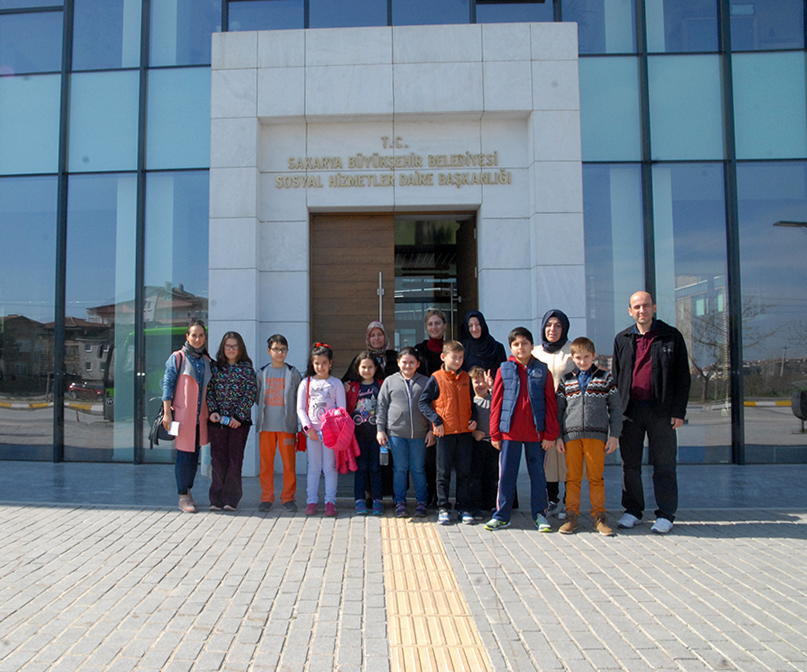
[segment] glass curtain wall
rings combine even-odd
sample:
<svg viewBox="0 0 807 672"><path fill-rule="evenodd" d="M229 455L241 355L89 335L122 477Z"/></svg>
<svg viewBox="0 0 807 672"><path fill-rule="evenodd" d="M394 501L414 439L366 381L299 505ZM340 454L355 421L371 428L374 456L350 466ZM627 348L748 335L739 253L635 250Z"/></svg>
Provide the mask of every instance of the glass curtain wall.
<svg viewBox="0 0 807 672"><path fill-rule="evenodd" d="M789 405L807 393L807 244L807 161L770 162L760 161L738 163L739 223L742 281L743 371L746 456L748 462L800 461L807 445L807 435L801 431L802 424Z"/></svg>
<svg viewBox="0 0 807 672"><path fill-rule="evenodd" d="M52 455L53 425L54 336L57 180L55 176L0 178L0 245L5 252L0 267L0 459L50 459Z"/></svg>

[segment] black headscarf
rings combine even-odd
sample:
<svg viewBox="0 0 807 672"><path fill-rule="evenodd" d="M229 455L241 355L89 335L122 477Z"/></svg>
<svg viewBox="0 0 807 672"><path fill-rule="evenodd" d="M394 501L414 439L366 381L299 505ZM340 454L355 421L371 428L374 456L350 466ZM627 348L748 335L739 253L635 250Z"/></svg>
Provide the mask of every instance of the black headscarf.
<svg viewBox="0 0 807 672"><path fill-rule="evenodd" d="M562 311L555 309L551 309L543 316L540 331L543 350L548 353L554 353L558 351L565 345L568 340L568 335L570 324L568 317ZM548 319L555 317L560 321L562 330L560 339L557 342L551 343L547 341L545 332Z"/></svg>
<svg viewBox="0 0 807 672"><path fill-rule="evenodd" d="M504 346L491 336L484 317L480 311L472 310L467 313L459 329L460 340L465 348L465 354L462 368L466 371L476 365L486 371L490 370L494 376L501 363L507 360ZM476 317L481 327L482 332L478 340L472 337L468 328L468 322L472 317Z"/></svg>

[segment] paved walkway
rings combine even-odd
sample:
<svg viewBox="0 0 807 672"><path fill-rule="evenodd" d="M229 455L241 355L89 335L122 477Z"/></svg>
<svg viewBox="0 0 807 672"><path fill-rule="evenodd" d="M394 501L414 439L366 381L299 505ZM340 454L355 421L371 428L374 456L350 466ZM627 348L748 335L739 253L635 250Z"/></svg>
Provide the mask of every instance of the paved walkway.
<svg viewBox="0 0 807 672"><path fill-rule="evenodd" d="M807 670L807 466L684 466L679 469L682 509L672 535L654 536L646 524L608 539L593 533L587 516L577 535L539 534L525 513L515 512L511 529L491 534L480 525L437 527L432 520L404 520L350 516L345 500L336 519L256 511L257 479L246 479L244 507L238 514L183 514L176 509L171 466L0 462L0 670L312 670L652 670ZM618 514L619 470L606 469L606 506Z"/></svg>

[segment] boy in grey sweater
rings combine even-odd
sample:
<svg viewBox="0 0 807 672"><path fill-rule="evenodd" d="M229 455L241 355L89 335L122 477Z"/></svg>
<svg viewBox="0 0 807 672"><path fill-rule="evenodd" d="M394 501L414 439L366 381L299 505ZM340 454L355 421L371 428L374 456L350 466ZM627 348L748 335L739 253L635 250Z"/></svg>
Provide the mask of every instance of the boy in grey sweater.
<svg viewBox="0 0 807 672"><path fill-rule="evenodd" d="M560 528L561 534L573 534L578 526L581 484L584 466L588 478L592 520L596 530L602 535L613 536L613 529L607 524L603 475L605 455L616 450L622 427L622 412L619 394L610 372L598 368L593 362L596 357L595 346L591 340L582 336L571 343L571 354L576 368L561 378L557 391L558 418L560 427L560 436L557 441L557 450L565 454L567 470L566 489L567 520Z"/></svg>

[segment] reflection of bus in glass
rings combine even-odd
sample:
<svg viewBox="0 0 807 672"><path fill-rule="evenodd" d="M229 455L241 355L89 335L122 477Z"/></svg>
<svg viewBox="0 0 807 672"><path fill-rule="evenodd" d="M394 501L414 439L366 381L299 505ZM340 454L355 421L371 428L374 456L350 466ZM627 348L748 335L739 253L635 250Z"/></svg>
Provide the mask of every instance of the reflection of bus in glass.
<svg viewBox="0 0 807 672"><path fill-rule="evenodd" d="M144 328L146 349L145 378L146 418L154 417L159 407L161 396L161 383L165 369L165 362L173 351L180 350L185 341L187 326L157 326ZM104 368L103 386L104 392L104 418L109 421L114 421L115 391L115 371L119 379L129 380L134 376L135 360L134 331L130 331L126 336L120 349L123 355L117 354L114 345L109 347Z"/></svg>

